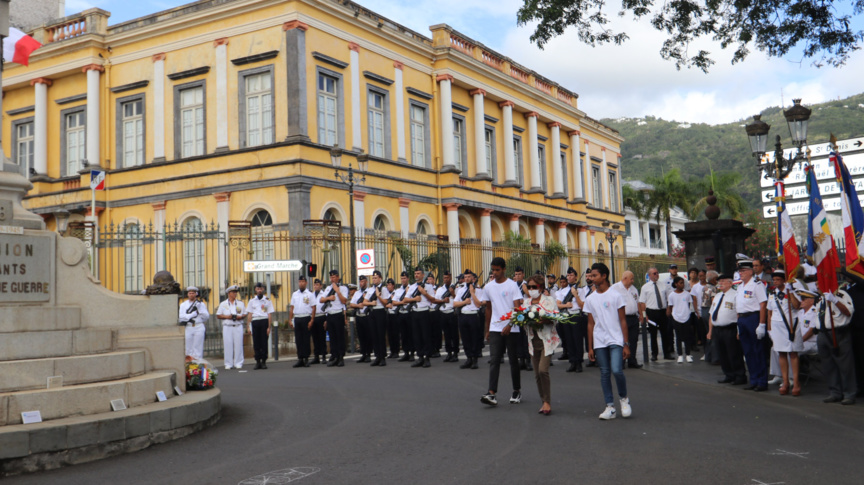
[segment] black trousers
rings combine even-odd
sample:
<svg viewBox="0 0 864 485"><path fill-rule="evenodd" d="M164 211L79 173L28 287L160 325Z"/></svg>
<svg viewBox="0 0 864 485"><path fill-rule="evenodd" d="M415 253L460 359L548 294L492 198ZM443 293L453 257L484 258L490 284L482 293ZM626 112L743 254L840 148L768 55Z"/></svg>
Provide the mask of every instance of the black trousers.
<svg viewBox="0 0 864 485"><path fill-rule="evenodd" d="M517 358L517 349L521 333L511 333L505 336L500 332L489 331L489 338L491 357L489 380L489 390L497 394L500 368L500 361L504 354L505 348L509 359L510 373L514 391L521 390L521 377L519 365Z"/></svg>
<svg viewBox="0 0 864 485"><path fill-rule="evenodd" d="M268 319L258 319L251 322L253 342L254 356L256 361L266 361L268 354L267 348L268 340L267 330L269 326Z"/></svg>
<svg viewBox="0 0 864 485"><path fill-rule="evenodd" d="M415 352L411 314L409 313L397 313L399 323L402 346L402 351L411 353Z"/></svg>
<svg viewBox="0 0 864 485"><path fill-rule="evenodd" d="M372 341L371 318L367 315L362 316L355 313L355 324L357 339L359 344L360 352L363 356L371 355L372 351Z"/></svg>
<svg viewBox="0 0 864 485"><path fill-rule="evenodd" d="M430 333L433 352L437 351L439 353L442 348L443 337L442 313L439 311L433 311L430 306L429 315Z"/></svg>
<svg viewBox="0 0 864 485"><path fill-rule="evenodd" d="M457 318L455 311L448 313L441 313L441 324L444 335L444 347L446 352L451 353L459 353L459 328Z"/></svg>
<svg viewBox="0 0 864 485"><path fill-rule="evenodd" d="M483 324L479 314L460 314L458 317L458 323L462 341L463 348L467 357L479 358L481 355L481 351L483 343Z"/></svg>
<svg viewBox="0 0 864 485"><path fill-rule="evenodd" d="M346 350L345 319L344 312L335 312L337 313L327 314L326 319L327 327L327 331L330 337L330 346L331 354L339 358L343 358Z"/></svg>
<svg viewBox="0 0 864 485"><path fill-rule="evenodd" d="M712 330L712 340L713 350L718 358L723 372L727 378L736 380L740 382L746 380L746 374L743 356L743 350L740 342L737 337L738 333L737 324L733 324L724 326L714 326Z"/></svg>
<svg viewBox="0 0 864 485"><path fill-rule="evenodd" d="M430 357L434 349L432 338L432 331L429 319L430 315L428 310L424 311L411 311L409 315L412 331L415 349L418 357Z"/></svg>
<svg viewBox="0 0 864 485"><path fill-rule="evenodd" d="M391 313L387 312L386 318L387 332L387 339L389 343L390 351L393 354L398 354L400 349L400 318L398 313Z"/></svg>
<svg viewBox="0 0 864 485"><path fill-rule="evenodd" d="M690 355L693 341L693 327L692 323L693 319L691 318L684 322L680 322L672 318L676 337L676 349L678 355ZM682 343L684 348L682 353Z"/></svg>
<svg viewBox="0 0 864 485"><path fill-rule="evenodd" d="M630 356L628 359L628 363L634 365L639 364L636 357L639 333L639 321L637 315L626 315L625 318L627 324L628 334L628 340L630 352Z"/></svg>
<svg viewBox="0 0 864 485"><path fill-rule="evenodd" d="M326 346L326 330L323 328L326 321L326 316L324 315L316 316L313 321L313 324L311 332L311 336L314 349L314 356L326 356L328 352Z"/></svg>
<svg viewBox="0 0 864 485"><path fill-rule="evenodd" d="M372 321L370 321L372 345L376 359L385 359L387 354L386 342L387 326L387 312L383 307L381 309L372 309L369 317L366 317Z"/></svg>
<svg viewBox="0 0 864 485"><path fill-rule="evenodd" d="M311 332L309 328L309 324L311 320L311 316L308 317L294 318L294 323L295 343L297 350L297 354L298 358L303 359L309 358L311 352L310 337Z"/></svg>
<svg viewBox="0 0 864 485"><path fill-rule="evenodd" d="M649 319L658 325L649 325L649 330L651 342L651 350L652 356L656 357L659 351L657 338L658 330L662 339L662 347L664 356L673 353L674 340L672 328L667 318L665 310L655 310L647 309L646 314Z"/></svg>
<svg viewBox="0 0 864 485"><path fill-rule="evenodd" d="M530 354L528 348L528 341L527 332L519 332L518 336L517 334L518 340L517 355L518 359L530 359Z"/></svg>
<svg viewBox="0 0 864 485"><path fill-rule="evenodd" d="M836 331L837 349L834 348L834 339L831 330L821 330L817 337L817 348L821 361L821 367L828 381L830 395L834 397L854 399L857 393L857 383L855 377L855 367L851 332L849 328L840 327Z"/></svg>
<svg viewBox="0 0 864 485"><path fill-rule="evenodd" d="M582 363L584 360L584 345L587 334L587 317L583 316L576 316L574 324L563 324L563 333L558 335L562 340L565 351L568 355L569 359L569 363L573 364Z"/></svg>

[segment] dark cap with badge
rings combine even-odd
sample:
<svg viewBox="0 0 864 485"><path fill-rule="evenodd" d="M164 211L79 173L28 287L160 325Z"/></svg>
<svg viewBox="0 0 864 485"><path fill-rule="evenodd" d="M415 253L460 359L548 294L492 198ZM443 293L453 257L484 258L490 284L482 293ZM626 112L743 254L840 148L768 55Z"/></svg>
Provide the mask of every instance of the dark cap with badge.
<svg viewBox="0 0 864 485"><path fill-rule="evenodd" d="M718 281L721 280L734 280L733 275L727 274L722 274L718 276Z"/></svg>
<svg viewBox="0 0 864 485"><path fill-rule="evenodd" d="M709 256L704 259L704 262L707 264L714 264L715 262L715 258Z"/></svg>
<svg viewBox="0 0 864 485"><path fill-rule="evenodd" d="M669 269L678 269L678 265L674 263L673 263L668 266Z"/></svg>
<svg viewBox="0 0 864 485"><path fill-rule="evenodd" d="M574 275L578 274L576 270L571 266L567 268L567 274L574 274Z"/></svg>
<svg viewBox="0 0 864 485"><path fill-rule="evenodd" d="M368 278L364 275L360 275L359 277L359 281L366 281L367 279Z"/></svg>
<svg viewBox="0 0 864 485"><path fill-rule="evenodd" d="M401 277L407 277L405 278L409 277L408 272L406 271L402 271L400 274Z"/></svg>
<svg viewBox="0 0 864 485"><path fill-rule="evenodd" d="M265 288L265 285L261 282L256 282L255 286L256 290L258 288Z"/></svg>
<svg viewBox="0 0 864 485"><path fill-rule="evenodd" d="M339 272L337 270L333 269L334 270L330 270L329 275L330 276L339 276Z"/></svg>
<svg viewBox="0 0 864 485"><path fill-rule="evenodd" d="M373 271L372 275L375 276L382 277L382 273L378 270L377 269Z"/></svg>
<svg viewBox="0 0 864 485"><path fill-rule="evenodd" d="M298 281L307 281L307 279L305 275L300 275L298 279Z"/></svg>

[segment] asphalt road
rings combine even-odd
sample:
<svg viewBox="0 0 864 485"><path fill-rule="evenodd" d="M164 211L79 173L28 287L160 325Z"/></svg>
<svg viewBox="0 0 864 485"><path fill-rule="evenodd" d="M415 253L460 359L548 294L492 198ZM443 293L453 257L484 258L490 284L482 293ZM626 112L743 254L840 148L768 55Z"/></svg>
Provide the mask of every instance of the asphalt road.
<svg viewBox="0 0 864 485"><path fill-rule="evenodd" d="M291 361L270 364L270 370L223 371L219 385L223 392L223 418L217 426L175 442L158 445L138 453L49 472L4 479L2 484L152 484L157 483L212 484L295 483L299 485L327 484L430 483L698 484L756 485L860 484L864 466L859 457L864 444L864 403L846 407L817 400L742 391L739 387L706 384L718 371L699 362L686 368L689 374L703 374L703 382L675 377L676 367L667 365L664 371L625 370L634 415L629 419L597 420L604 406L597 368L581 374L565 374L563 364L552 367L552 416L537 415L540 404L532 372L522 372L523 403L511 406L503 398L496 409L479 403L488 379L488 369L463 370L434 358L432 368L410 368L403 362L377 369L349 360L344 368L290 369ZM499 389L502 398L512 390L508 372L502 372Z"/></svg>

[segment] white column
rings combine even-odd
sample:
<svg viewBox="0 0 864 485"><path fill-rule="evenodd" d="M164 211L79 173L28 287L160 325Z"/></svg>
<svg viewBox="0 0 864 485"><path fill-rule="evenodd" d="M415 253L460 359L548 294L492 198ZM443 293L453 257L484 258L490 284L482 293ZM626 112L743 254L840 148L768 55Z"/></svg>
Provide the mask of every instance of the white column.
<svg viewBox="0 0 864 485"><path fill-rule="evenodd" d="M154 211L153 221L155 233L159 234L155 246L155 260L156 258L155 266L157 271L166 270L165 249L165 244L163 244L165 220L166 213L165 208L165 201L151 203L151 205ZM220 266L222 266L220 260Z"/></svg>
<svg viewBox="0 0 864 485"><path fill-rule="evenodd" d="M528 123L528 141L529 159L531 178L531 184L530 186L532 190L538 189L542 189L541 180L539 155L537 123L538 113L534 112L525 113Z"/></svg>
<svg viewBox="0 0 864 485"><path fill-rule="evenodd" d="M554 122L547 125L551 130L551 151L552 149L553 196L562 197L568 196L564 192L563 184L566 174L562 172L560 133L560 123Z"/></svg>
<svg viewBox="0 0 864 485"><path fill-rule="evenodd" d="M558 242L562 245L565 251L569 251L567 233L567 223L563 222L558 222L558 233L557 238ZM566 273L566 271L569 265L569 259L570 258L566 257L562 259L559 269L562 274Z"/></svg>
<svg viewBox="0 0 864 485"><path fill-rule="evenodd" d="M164 62L166 55L162 53L153 56L154 66L153 72L154 120L153 140L154 162L158 162L165 161L165 79ZM175 124L180 120L174 120Z"/></svg>
<svg viewBox="0 0 864 485"><path fill-rule="evenodd" d="M34 163L34 169L38 175L47 175L47 169L47 87L51 85L52 81L46 78L40 78L30 81L34 88Z"/></svg>
<svg viewBox="0 0 864 485"><path fill-rule="evenodd" d="M601 146L601 154L602 158L600 180L601 192L602 196L601 203L603 208L608 210L611 206L610 202L609 185L608 167L606 159L606 148Z"/></svg>
<svg viewBox="0 0 864 485"><path fill-rule="evenodd" d="M517 235L520 233L519 222L519 218L520 216L516 214L512 214L510 217L509 230L515 234Z"/></svg>
<svg viewBox="0 0 864 485"><path fill-rule="evenodd" d="M542 250L545 246L545 227L544 223L545 223L544 219L537 219L537 222L535 226L535 239L534 243L538 244Z"/></svg>
<svg viewBox="0 0 864 485"><path fill-rule="evenodd" d="M450 260L451 264L450 271L454 274L458 274L462 264L461 260L460 239L459 223L458 218L458 209L461 204L451 203L443 204L447 212L447 228L450 247Z"/></svg>
<svg viewBox="0 0 864 485"><path fill-rule="evenodd" d="M503 118L503 138L505 170L505 185L517 185L514 150L513 143L513 126L512 111L514 103L510 101L505 101L498 104L502 108Z"/></svg>
<svg viewBox="0 0 864 485"><path fill-rule="evenodd" d="M650 235L650 226L649 222L641 222L642 229L642 234L644 241L644 246L640 240L640 245L646 248L650 248L650 242L651 244Z"/></svg>
<svg viewBox="0 0 864 485"><path fill-rule="evenodd" d="M437 75L436 81L439 81L440 119L441 124L442 160L442 170L447 171L456 171L454 156L453 121L452 118L452 100L451 85L453 77L447 74Z"/></svg>
<svg viewBox="0 0 864 485"><path fill-rule="evenodd" d="M406 140L405 121L406 117L405 112L404 100L405 94L403 86L403 64L398 61L394 61L395 88L396 112L397 142L397 148L398 160L403 162L407 160L405 138ZM407 237L407 232L404 236Z"/></svg>
<svg viewBox="0 0 864 485"><path fill-rule="evenodd" d="M100 111L100 77L104 69L101 65L92 64L81 68L86 73L87 81L87 110L86 144L85 158L91 167L97 167L101 166L100 147L100 120L102 119Z"/></svg>
<svg viewBox="0 0 864 485"><path fill-rule="evenodd" d="M227 52L228 38L222 38L214 41L216 53L216 143L216 151L224 151L229 149L228 124L229 120L228 107L228 83Z"/></svg>
<svg viewBox="0 0 864 485"><path fill-rule="evenodd" d="M354 212L355 236L360 237L365 236L365 226L366 222L365 213L365 199L366 193L355 190L354 193ZM357 249L363 249L362 245L360 245L358 240ZM355 255L351 255L352 259Z"/></svg>
<svg viewBox="0 0 864 485"><path fill-rule="evenodd" d="M230 213L230 192L221 192L213 194L216 201L218 230L228 233L228 228ZM219 273L220 295L225 289L225 282L227 278L227 266L226 251L219 251Z"/></svg>
<svg viewBox="0 0 864 485"><path fill-rule="evenodd" d="M582 186L582 182L584 174L580 168L581 157L580 132L578 131L571 131L569 133L571 141L571 148L572 154L570 158L571 162L573 165L573 182L574 186L573 197L576 200L584 198L584 194Z"/></svg>
<svg viewBox="0 0 864 485"><path fill-rule="evenodd" d="M578 232L578 237L579 251L581 254L586 255L590 250L588 242L588 233L587 228L583 227L579 227ZM580 273L584 273L587 268L588 261L587 256L583 256L580 259Z"/></svg>
<svg viewBox="0 0 864 485"><path fill-rule="evenodd" d="M482 267L480 271L488 271L491 265L491 261L493 257L492 250L492 238L491 217L492 209L484 209L481 211L480 224L480 232L482 252Z"/></svg>
<svg viewBox="0 0 864 485"><path fill-rule="evenodd" d="M348 45L350 57L351 97L352 137L351 146L356 150L362 151L361 118L360 76L359 63L359 45L353 42Z"/></svg>
<svg viewBox="0 0 864 485"><path fill-rule="evenodd" d="M588 140L585 140L585 173L586 181L585 188L586 186L585 196L587 201L589 205L593 205L593 174L592 163L590 157L589 148L590 144L589 144Z"/></svg>
<svg viewBox="0 0 864 485"><path fill-rule="evenodd" d="M474 109L475 141L476 176L486 176L491 174L490 169L487 165L485 138L484 97L487 93L481 89L476 89L469 92L473 98Z"/></svg>
<svg viewBox="0 0 864 485"><path fill-rule="evenodd" d="M598 247L595 238L595 232L591 230L590 235L590 247L591 252L596 252Z"/></svg>
<svg viewBox="0 0 864 485"><path fill-rule="evenodd" d="M407 239L409 235L411 228L410 214L409 210L410 200L406 198L398 198L400 209L399 208L400 220L400 229L402 238Z"/></svg>

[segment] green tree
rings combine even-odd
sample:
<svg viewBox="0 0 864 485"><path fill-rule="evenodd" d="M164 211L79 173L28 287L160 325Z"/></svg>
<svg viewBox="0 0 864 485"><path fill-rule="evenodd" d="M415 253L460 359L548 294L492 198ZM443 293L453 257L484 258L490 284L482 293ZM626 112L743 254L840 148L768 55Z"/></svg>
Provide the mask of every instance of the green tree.
<svg viewBox="0 0 864 485"><path fill-rule="evenodd" d="M692 220L701 217L707 204L708 190L713 190L714 196L718 199L716 204L721 210L721 215L728 218L737 218L745 211L747 204L738 192L738 188L742 178L741 174L737 172L724 172L720 173L712 171L702 179L694 184L696 194L705 194L695 202L691 215Z"/></svg>
<svg viewBox="0 0 864 485"><path fill-rule="evenodd" d="M622 198L624 207L630 209L640 218L644 217L645 191L638 190L627 184L622 184Z"/></svg>
<svg viewBox="0 0 864 485"><path fill-rule="evenodd" d="M756 258L772 257L777 255L776 245L777 229L776 219L766 219L762 217L762 213L758 209L744 214L738 218L748 227L756 231L744 241L744 253L751 257Z"/></svg>
<svg viewBox="0 0 864 485"><path fill-rule="evenodd" d="M733 64L746 59L752 46L770 57L783 57L794 49L801 51L802 58L811 59L818 67L825 63L835 67L845 64L852 52L857 51L864 40L864 33L852 29L852 17L863 14L864 6L863 0L851 0L847 3L833 0L754 0L748 1L726 0L658 2L654 0L623 0L617 16L631 14L635 21L648 21L656 29L668 35L660 51L661 58L675 62L676 67L697 67L706 73L713 62L708 51L701 49L692 54L687 48L701 38L718 41L723 49L734 47ZM537 22L531 40L541 48L553 38L562 34L569 27L574 27L581 41L592 46L611 43L620 45L630 37L624 32L616 32L608 27L610 9L618 9L603 0L524 0L517 14L518 25Z"/></svg>
<svg viewBox="0 0 864 485"><path fill-rule="evenodd" d="M653 190L647 191L645 195L644 214L649 217L655 217L658 223L663 219L666 225L666 242L671 241L671 212L676 206L686 213L690 212L692 205L692 196L688 185L682 178L678 169L674 169L659 177L649 177L645 182L653 186ZM667 254L671 254L671 247L667 244Z"/></svg>

